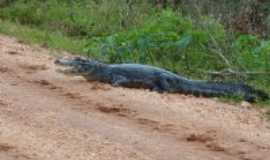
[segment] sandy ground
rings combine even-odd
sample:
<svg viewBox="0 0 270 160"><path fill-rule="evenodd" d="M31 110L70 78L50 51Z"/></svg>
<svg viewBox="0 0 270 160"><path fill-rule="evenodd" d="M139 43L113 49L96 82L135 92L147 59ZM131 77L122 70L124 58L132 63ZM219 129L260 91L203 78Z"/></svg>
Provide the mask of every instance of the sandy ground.
<svg viewBox="0 0 270 160"><path fill-rule="evenodd" d="M225 104L213 99L199 98L177 94L160 94L145 90L114 88L106 84L87 82L80 77L69 77L56 72L56 67L53 63L54 57L50 51L36 47L31 47L6 36L0 36L0 160L136 160L269 160L270 154L270 123L264 119L261 111L249 105L233 105Z"/></svg>

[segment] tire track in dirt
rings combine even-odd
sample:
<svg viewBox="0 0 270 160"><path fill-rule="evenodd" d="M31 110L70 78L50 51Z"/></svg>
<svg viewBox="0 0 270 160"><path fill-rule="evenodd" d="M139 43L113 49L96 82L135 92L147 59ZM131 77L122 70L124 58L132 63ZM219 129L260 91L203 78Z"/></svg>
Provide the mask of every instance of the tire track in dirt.
<svg viewBox="0 0 270 160"><path fill-rule="evenodd" d="M0 159L9 160L32 160L32 158L30 158L30 157L23 154L17 151L15 147L10 145L6 143L0 143Z"/></svg>
<svg viewBox="0 0 270 160"><path fill-rule="evenodd" d="M30 138L34 143L30 147L35 147L33 153L37 154L36 159L47 159L46 155L52 159L63 158L72 159L76 157L71 150L56 147L55 143L59 143L68 148L80 147L74 153L85 154L79 157L84 159L86 155L91 157L86 148L91 148L91 153L96 153L95 159L109 159L113 157L119 159L126 159L130 157L136 159L180 159L204 159L267 160L270 152L269 146L270 140L269 130L264 121L259 119L256 111L234 107L210 100L176 95L161 95L146 91L115 88L99 83L88 83L83 80L64 76L54 72L55 68L52 62L52 58L46 54L42 55L36 52L48 52L43 50L16 43L12 39L5 37L0 38L0 107L0 117L8 124L2 125L0 129L5 130L7 125L14 130L27 128L35 134L40 135L41 139L37 138ZM83 142L85 137L95 137L100 140L92 143L97 145L93 148ZM22 138L18 142L24 145L29 137L28 132L23 132L21 137L19 133L13 134ZM51 154L44 145L53 147L55 151ZM31 152L21 146L13 145L27 153ZM97 148L108 152L100 154ZM109 142L109 148L102 143ZM112 148L120 151L115 154ZM229 125L221 121L228 121ZM245 117L244 113L251 114ZM60 155L61 151L66 156ZM50 146L46 141L52 143ZM55 135L60 133L60 137ZM10 107L2 107L7 105ZM217 114L225 114L220 116Z"/></svg>
<svg viewBox="0 0 270 160"><path fill-rule="evenodd" d="M4 141L8 141L5 139L0 138L0 159L9 160L31 160L33 159L28 156L20 152L16 147L16 146L11 145L8 143ZM3 101L3 100L0 99L0 108L4 107L8 107L8 103ZM0 124L2 123L0 120ZM0 135L2 134L0 131Z"/></svg>

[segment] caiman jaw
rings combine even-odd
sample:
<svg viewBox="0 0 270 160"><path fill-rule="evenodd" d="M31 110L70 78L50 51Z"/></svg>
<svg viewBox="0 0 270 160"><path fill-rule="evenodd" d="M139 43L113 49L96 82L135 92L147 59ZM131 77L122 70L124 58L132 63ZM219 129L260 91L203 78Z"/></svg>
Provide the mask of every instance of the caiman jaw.
<svg viewBox="0 0 270 160"><path fill-rule="evenodd" d="M77 73L75 68L71 67L66 68L60 67L62 68L57 68L56 71L57 72L67 75L72 75L73 76L78 75L75 73Z"/></svg>
<svg viewBox="0 0 270 160"><path fill-rule="evenodd" d="M61 58L62 59L59 59L55 60L55 64L59 67L55 70L58 72L66 75L74 75L72 76L76 75L77 71L73 65L72 67L72 62L70 60Z"/></svg>
<svg viewBox="0 0 270 160"><path fill-rule="evenodd" d="M78 70L75 68L74 63L71 59L65 58L61 58L56 60L55 61L54 63L58 66L62 66L58 68L57 67L56 71L63 74L67 75L71 75L73 76L78 75Z"/></svg>
<svg viewBox="0 0 270 160"><path fill-rule="evenodd" d="M93 64L88 60L87 60L80 58L77 57L73 58L62 58L55 60L54 64L55 63L58 66L62 66L58 69L56 69L58 73L59 72L68 75L78 76L82 76L89 75L94 67L95 67L95 63Z"/></svg>
<svg viewBox="0 0 270 160"><path fill-rule="evenodd" d="M68 59L64 59L63 58L55 60L55 62L53 62L57 65L64 66L72 66L73 64L73 62Z"/></svg>

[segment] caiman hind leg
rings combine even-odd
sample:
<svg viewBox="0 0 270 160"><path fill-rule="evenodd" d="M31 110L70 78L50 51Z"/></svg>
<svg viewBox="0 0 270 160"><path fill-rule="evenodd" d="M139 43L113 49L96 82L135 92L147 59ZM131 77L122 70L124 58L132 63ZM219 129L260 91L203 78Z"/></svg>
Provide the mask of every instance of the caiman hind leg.
<svg viewBox="0 0 270 160"><path fill-rule="evenodd" d="M170 84L168 82L167 78L161 75L162 76L158 76L156 80L151 83L152 84L148 86L151 86L150 90L153 91L160 93L168 92L172 92L170 90Z"/></svg>

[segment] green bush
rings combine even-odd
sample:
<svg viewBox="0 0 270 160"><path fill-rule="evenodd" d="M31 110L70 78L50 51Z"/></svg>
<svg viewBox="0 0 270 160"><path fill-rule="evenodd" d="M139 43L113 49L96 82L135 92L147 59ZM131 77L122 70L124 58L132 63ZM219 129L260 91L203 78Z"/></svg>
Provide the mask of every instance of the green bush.
<svg viewBox="0 0 270 160"><path fill-rule="evenodd" d="M242 35L237 38L233 44L233 46L236 51L237 54L238 52L237 60L240 66L245 70L259 72L269 72L270 70L270 41L265 40L261 40L254 36L250 35ZM269 79L269 77L264 77L265 79Z"/></svg>
<svg viewBox="0 0 270 160"><path fill-rule="evenodd" d="M191 19L183 17L181 14L177 14L169 10L167 10L157 14L154 18L148 19L144 26L132 29L128 31L114 34L106 37L96 38L90 41L90 42L86 49L88 53L106 61L117 63L124 62L133 62L153 64L178 72L185 73L199 73L198 68L206 69L215 68L222 68L226 66L221 60L220 62L218 55L214 52L216 45L213 41L220 43L224 43L225 36L225 32L223 27L211 19L205 19L205 22L199 26L194 24Z"/></svg>

